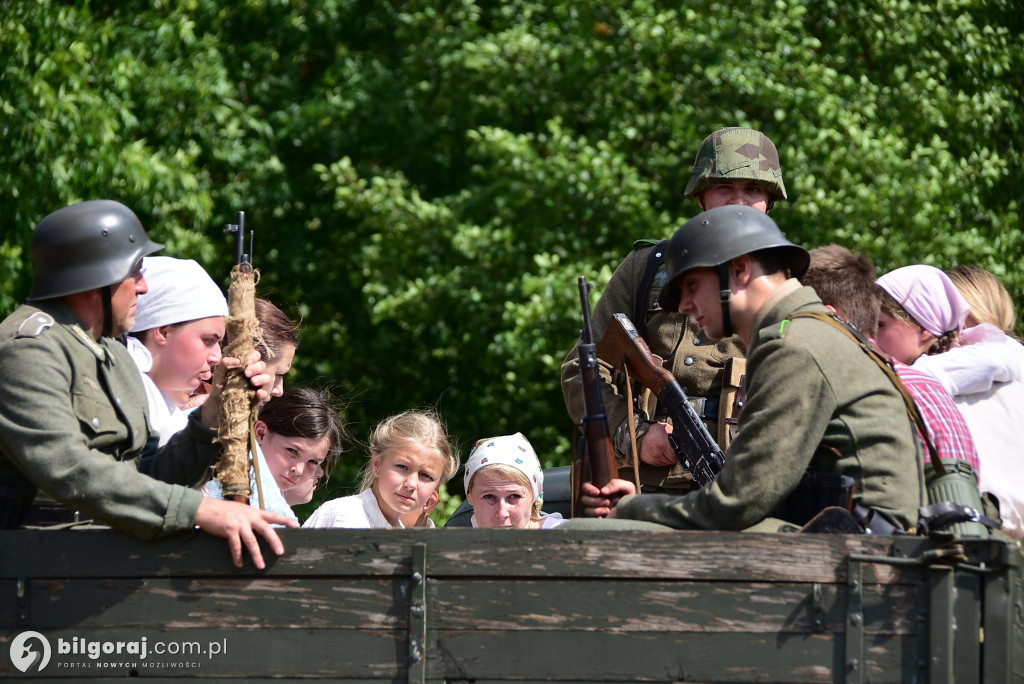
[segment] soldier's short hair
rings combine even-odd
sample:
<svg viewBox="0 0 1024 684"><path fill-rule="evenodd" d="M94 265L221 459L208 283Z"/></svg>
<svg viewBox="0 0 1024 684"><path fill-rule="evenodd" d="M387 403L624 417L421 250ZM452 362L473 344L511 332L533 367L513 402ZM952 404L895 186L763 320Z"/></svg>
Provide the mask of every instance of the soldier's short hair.
<svg viewBox="0 0 1024 684"><path fill-rule="evenodd" d="M876 285L877 272L869 257L859 253L855 253L837 243L810 249L810 264L806 273L801 279L802 284L813 288L824 304L834 307L847 321L855 326L868 337L874 337L877 333L882 291Z"/></svg>

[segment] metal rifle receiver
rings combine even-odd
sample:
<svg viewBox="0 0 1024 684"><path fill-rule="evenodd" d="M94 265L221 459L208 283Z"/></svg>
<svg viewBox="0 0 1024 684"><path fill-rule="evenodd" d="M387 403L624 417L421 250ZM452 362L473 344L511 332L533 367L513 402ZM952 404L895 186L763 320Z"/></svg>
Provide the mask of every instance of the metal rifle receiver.
<svg viewBox="0 0 1024 684"><path fill-rule="evenodd" d="M672 422L673 432L667 435L680 465L693 475L695 481L701 488L712 480L725 464L725 455L689 402L686 393L673 376L662 364L663 360L652 352L626 315L617 312L597 348L601 360L631 376L658 396L659 406L665 409Z"/></svg>
<svg viewBox="0 0 1024 684"><path fill-rule="evenodd" d="M245 217L245 211L237 211L237 223L224 225L224 231L230 233L234 233L236 237L235 252L235 264L241 266L244 271L252 272L252 263L254 231L249 230L249 249L248 253L244 253L244 247L246 234Z"/></svg>

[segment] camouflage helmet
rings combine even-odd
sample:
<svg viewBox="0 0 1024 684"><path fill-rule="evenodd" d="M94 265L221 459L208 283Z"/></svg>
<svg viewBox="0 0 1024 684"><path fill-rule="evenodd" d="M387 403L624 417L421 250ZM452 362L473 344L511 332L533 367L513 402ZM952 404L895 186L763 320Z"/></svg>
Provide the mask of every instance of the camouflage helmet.
<svg viewBox="0 0 1024 684"><path fill-rule="evenodd" d="M778 153L772 141L762 133L751 128L729 127L714 132L705 138L696 155L690 179L685 190L686 197L695 197L719 181L730 180L755 180L768 191L774 201L787 199Z"/></svg>
<svg viewBox="0 0 1024 684"><path fill-rule="evenodd" d="M771 218L761 211L743 205L726 205L702 213L684 223L671 238L666 257L668 280L659 297L660 306L670 311L678 310L680 291L676 280L684 273L693 268L722 266L737 257L766 249L777 249L783 253L792 276L798 278L804 275L809 265L809 254L807 250L789 241ZM727 290L727 281L723 288Z"/></svg>
<svg viewBox="0 0 1024 684"><path fill-rule="evenodd" d="M32 250L34 278L28 301L48 299L86 291L122 282L130 276L141 258L164 247L150 239L135 214L123 204L110 200L92 200L65 207L46 216L35 229Z"/></svg>

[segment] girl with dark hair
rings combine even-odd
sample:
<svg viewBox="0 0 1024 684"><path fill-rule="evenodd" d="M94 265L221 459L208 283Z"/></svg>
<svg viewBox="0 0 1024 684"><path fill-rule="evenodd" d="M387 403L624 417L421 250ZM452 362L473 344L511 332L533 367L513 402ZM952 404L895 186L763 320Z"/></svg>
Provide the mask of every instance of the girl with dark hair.
<svg viewBox="0 0 1024 684"><path fill-rule="evenodd" d="M305 388L289 388L262 407L253 431L256 444L255 466L250 472L251 504L295 519L291 506L309 501L318 482L332 471L340 453L343 441L347 436L327 392ZM222 497L219 483L211 481L204 491L209 496Z"/></svg>

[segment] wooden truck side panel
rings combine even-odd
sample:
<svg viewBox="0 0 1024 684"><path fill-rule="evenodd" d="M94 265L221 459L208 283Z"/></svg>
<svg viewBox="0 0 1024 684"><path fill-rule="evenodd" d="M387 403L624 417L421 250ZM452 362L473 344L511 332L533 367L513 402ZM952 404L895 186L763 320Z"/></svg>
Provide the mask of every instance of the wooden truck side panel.
<svg viewBox="0 0 1024 684"><path fill-rule="evenodd" d="M10 679L131 676L379 681L778 682L1024 682L1024 597L1019 547L992 542L945 544L919 538L683 532L507 531L449 529L445 530L284 530L285 554L263 571L234 569L222 541L199 534L158 542L141 542L107 530L21 531L0 533L0 675ZM188 670L167 664L183 654L116 659L122 667L96 669L107 656L56 652L58 645L137 641L144 636L148 642L192 643L211 652L194 657ZM31 629L55 645L52 660L42 672L21 672L11 664L8 643Z"/></svg>

